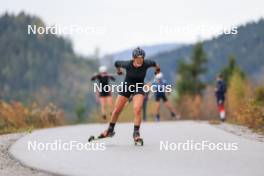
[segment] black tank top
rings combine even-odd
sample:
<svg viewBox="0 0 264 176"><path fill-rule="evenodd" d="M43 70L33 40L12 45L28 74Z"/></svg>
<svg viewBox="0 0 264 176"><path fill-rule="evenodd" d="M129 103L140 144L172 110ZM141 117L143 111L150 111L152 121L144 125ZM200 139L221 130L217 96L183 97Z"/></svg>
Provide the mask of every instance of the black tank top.
<svg viewBox="0 0 264 176"><path fill-rule="evenodd" d="M133 61L131 60L129 61L116 61L115 63L115 67L119 68L123 68L127 71L126 72L125 80L123 81L127 82L128 85L139 83L144 83L144 81L146 74L147 69L151 67L155 67L156 66L156 62L151 60L144 60L143 65L140 67L134 67L133 65Z"/></svg>

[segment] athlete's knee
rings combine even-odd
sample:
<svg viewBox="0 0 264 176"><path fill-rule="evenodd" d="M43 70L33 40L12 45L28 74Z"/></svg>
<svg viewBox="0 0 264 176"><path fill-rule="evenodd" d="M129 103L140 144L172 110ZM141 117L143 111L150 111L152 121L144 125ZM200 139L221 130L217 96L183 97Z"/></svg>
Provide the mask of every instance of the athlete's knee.
<svg viewBox="0 0 264 176"><path fill-rule="evenodd" d="M134 112L136 115L140 115L142 110L142 107L141 106L138 106L134 107Z"/></svg>
<svg viewBox="0 0 264 176"><path fill-rule="evenodd" d="M171 104L167 101L166 102L165 100L164 105L169 108L171 107Z"/></svg>

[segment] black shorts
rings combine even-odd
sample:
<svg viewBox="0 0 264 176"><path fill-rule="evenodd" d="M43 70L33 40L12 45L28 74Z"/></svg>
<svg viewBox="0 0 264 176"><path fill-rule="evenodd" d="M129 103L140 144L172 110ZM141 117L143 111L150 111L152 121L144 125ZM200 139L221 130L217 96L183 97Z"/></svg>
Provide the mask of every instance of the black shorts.
<svg viewBox="0 0 264 176"><path fill-rule="evenodd" d="M130 92L130 91L119 92L119 95L123 96L127 98L133 97L135 95L140 94L145 95L145 93L143 89L144 88L139 88L141 89L135 90Z"/></svg>
<svg viewBox="0 0 264 176"><path fill-rule="evenodd" d="M99 97L104 97L111 96L111 92L107 92L101 91L103 92L99 92Z"/></svg>
<svg viewBox="0 0 264 176"><path fill-rule="evenodd" d="M162 99L164 103L165 102L168 100L165 94L162 95L156 95L155 97L155 101L158 102Z"/></svg>

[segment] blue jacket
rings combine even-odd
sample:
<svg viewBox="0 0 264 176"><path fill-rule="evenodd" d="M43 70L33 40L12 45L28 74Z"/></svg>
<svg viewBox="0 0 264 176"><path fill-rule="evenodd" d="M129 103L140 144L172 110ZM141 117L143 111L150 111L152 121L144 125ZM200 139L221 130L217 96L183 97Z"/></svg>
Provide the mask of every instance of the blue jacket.
<svg viewBox="0 0 264 176"><path fill-rule="evenodd" d="M220 80L218 81L217 81L216 85L216 89L215 94L217 99L219 100L223 100L225 99L225 95L227 88L225 81L221 80Z"/></svg>

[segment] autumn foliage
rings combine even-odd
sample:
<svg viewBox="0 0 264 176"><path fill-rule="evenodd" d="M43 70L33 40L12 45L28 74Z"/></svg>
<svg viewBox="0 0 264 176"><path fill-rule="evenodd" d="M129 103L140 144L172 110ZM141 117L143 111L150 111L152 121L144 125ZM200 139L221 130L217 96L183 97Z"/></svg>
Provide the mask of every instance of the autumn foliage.
<svg viewBox="0 0 264 176"><path fill-rule="evenodd" d="M24 106L22 103L15 101L8 103L4 101L0 101L0 132L2 133L7 132L10 130L14 131L17 129L39 128L49 127L61 125L64 123L64 114L62 110L61 110L53 104L51 103L44 107L43 108L39 106L35 103L28 107Z"/></svg>

